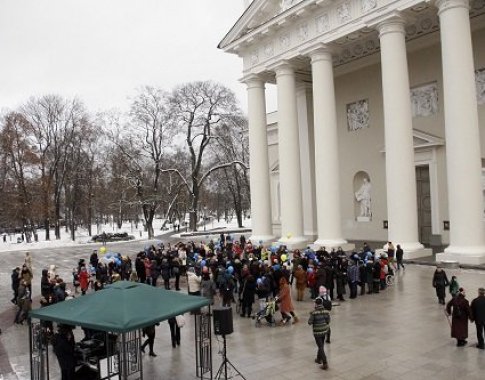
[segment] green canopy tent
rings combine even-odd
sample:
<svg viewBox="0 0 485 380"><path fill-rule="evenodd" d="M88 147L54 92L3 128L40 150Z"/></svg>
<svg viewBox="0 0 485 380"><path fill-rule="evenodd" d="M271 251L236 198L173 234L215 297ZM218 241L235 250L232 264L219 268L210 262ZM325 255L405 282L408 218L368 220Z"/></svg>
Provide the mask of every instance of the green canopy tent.
<svg viewBox="0 0 485 380"><path fill-rule="evenodd" d="M210 305L210 300L203 297L192 296L139 283L122 281L107 286L104 290L42 308L31 311L30 315L31 319L39 319L40 323L31 322L31 379L49 379L48 359L46 351L41 348L44 343L42 336L42 322L47 321L76 326L118 335L117 352L116 356L118 372L115 377L110 373L104 378L120 378L124 380L134 378L143 379L143 374L140 348L141 334L140 329L168 319L172 317ZM194 313L196 320L196 356L211 354L210 331L210 314ZM202 376L208 368L197 365L197 376ZM200 362L212 362L211 358L201 358Z"/></svg>

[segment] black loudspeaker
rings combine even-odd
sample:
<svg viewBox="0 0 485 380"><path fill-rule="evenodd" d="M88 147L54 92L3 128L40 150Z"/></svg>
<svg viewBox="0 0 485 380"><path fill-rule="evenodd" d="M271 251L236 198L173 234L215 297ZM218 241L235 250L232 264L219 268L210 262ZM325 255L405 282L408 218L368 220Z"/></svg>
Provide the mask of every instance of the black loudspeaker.
<svg viewBox="0 0 485 380"><path fill-rule="evenodd" d="M230 335L233 331L233 326L232 307L219 307L217 308L213 308L213 312L214 332L217 335Z"/></svg>

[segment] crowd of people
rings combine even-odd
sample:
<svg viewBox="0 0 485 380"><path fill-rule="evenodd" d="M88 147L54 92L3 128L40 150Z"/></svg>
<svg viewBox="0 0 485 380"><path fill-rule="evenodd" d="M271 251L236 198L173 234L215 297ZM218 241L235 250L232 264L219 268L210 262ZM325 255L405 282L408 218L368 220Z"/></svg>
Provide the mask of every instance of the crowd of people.
<svg viewBox="0 0 485 380"><path fill-rule="evenodd" d="M375 294L385 290L387 286L386 278L397 271L404 270L402 248L388 242L386 251L376 254L365 242L358 252L345 253L341 248L328 250L324 247L317 249L295 250L290 254L284 245L274 245L267 247L260 243L254 244L243 236L236 240L232 236L221 234L218 240L198 243L159 244L147 246L137 254L133 261L127 256L106 251L106 247L102 247L99 252L93 251L88 260L80 259L77 266L72 271L72 292L58 273L56 266L52 265L42 270L41 285L41 306L45 306L71 298L78 294L82 296L91 291L99 291L107 284L122 280L145 283L152 286L162 286L168 290L180 291L181 278L186 279L188 294L205 297L224 306L234 305L242 318L253 317L263 312L269 301L273 301L282 316L277 324L281 326L299 322L293 303L290 289L294 284L296 292L296 302L313 299L315 308L308 322L312 327L318 350L316 360L324 369L328 368L323 346L324 342L330 343L330 323L329 312L332 306L332 301L336 303L368 294ZM452 299L446 306L447 313L452 316L451 326L460 326L460 320L473 320L477 325L478 347L483 349L483 336L484 322L483 309L484 289L478 290L481 298L470 306L455 276L449 282L443 269L437 268L433 278L433 282L439 302L445 305L445 290L449 285ZM12 276L13 303L19 308L14 323L22 323L27 317L31 307L32 265L31 255L27 253L23 266L13 269ZM150 356L157 356L153 351L155 325L144 330L147 339L141 348L150 347ZM180 345L180 329L173 317L170 323L173 348ZM459 346L466 344L467 330L452 327L452 336L456 338Z"/></svg>

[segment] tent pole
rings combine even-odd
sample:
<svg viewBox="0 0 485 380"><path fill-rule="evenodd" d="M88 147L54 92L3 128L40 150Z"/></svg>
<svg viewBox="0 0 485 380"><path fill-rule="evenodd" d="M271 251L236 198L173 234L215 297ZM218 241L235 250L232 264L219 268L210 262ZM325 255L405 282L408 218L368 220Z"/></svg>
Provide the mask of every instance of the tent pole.
<svg viewBox="0 0 485 380"><path fill-rule="evenodd" d="M126 335L123 331L122 336L122 347L121 351L122 363L122 371L123 371L122 375L122 379L124 380L128 380L128 370L127 365L126 346Z"/></svg>

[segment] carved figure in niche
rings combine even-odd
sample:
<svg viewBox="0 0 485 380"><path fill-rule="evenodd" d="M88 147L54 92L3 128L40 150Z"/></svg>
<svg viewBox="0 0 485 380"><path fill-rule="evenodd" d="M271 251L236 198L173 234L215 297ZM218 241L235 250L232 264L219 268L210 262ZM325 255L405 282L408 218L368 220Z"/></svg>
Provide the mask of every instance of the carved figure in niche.
<svg viewBox="0 0 485 380"><path fill-rule="evenodd" d="M477 98L478 104L485 104L485 68L477 70L476 69L475 75L476 73L476 82Z"/></svg>
<svg viewBox="0 0 485 380"><path fill-rule="evenodd" d="M360 217L368 217L370 218L372 214L371 209L371 184L368 178L364 178L361 186L359 190L355 194L356 199L360 205Z"/></svg>

